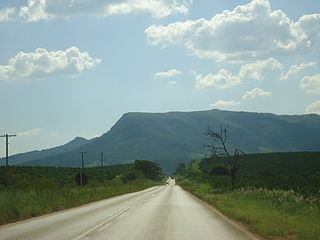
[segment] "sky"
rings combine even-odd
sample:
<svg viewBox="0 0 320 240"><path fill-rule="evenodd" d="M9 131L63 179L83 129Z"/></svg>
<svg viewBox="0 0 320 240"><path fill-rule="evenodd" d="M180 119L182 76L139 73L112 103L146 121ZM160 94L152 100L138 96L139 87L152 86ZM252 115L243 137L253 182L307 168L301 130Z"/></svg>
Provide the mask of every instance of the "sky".
<svg viewBox="0 0 320 240"><path fill-rule="evenodd" d="M62 145L78 136L90 139L101 135L109 130L125 112L195 111L217 109L236 111L265 112L277 114L320 114L320 0L312 0L176 0L0 0L0 134L18 134L10 139L10 154ZM0 138L0 157L5 156L5 138Z"/></svg>

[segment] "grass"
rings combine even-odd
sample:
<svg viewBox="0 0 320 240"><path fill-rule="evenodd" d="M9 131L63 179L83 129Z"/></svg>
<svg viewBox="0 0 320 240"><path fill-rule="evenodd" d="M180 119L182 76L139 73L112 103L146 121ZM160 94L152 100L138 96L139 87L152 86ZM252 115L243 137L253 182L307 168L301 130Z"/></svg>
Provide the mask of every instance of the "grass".
<svg viewBox="0 0 320 240"><path fill-rule="evenodd" d="M20 167L0 168L0 225L30 218L74 207L91 202L145 189L157 185L156 182L146 179L136 179L132 181L124 182L122 178L121 174L128 166L117 166L110 168L100 168L84 169L89 178L89 184L82 187L78 186L74 181L74 177L79 171L78 169L68 168L36 167Z"/></svg>
<svg viewBox="0 0 320 240"><path fill-rule="evenodd" d="M58 188L29 190L1 191L0 194L0 225L46 214L74 207L91 202L141 190L155 185L154 182L143 180L137 180L127 183L123 183L118 180L113 180L103 185L89 185L82 187L68 187Z"/></svg>
<svg viewBox="0 0 320 240"><path fill-rule="evenodd" d="M200 183L189 180L184 180L179 182L182 187L204 200L213 205L223 213L228 216L242 223L247 226L249 230L262 236L268 239L283 239L298 240L302 239L313 240L320 240L320 198L319 194L314 196L306 197L293 191L258 189L254 188L250 189L239 189L233 192L223 192L220 190L215 191L209 183Z"/></svg>

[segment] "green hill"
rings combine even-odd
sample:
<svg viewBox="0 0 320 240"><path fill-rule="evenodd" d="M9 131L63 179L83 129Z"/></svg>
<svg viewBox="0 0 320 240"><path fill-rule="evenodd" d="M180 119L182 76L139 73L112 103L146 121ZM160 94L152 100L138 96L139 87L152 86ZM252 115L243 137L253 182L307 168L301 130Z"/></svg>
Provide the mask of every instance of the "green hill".
<svg viewBox="0 0 320 240"><path fill-rule="evenodd" d="M194 159L199 159L205 156L208 150L203 147L209 140L204 134L208 126L216 130L221 123L229 129L229 145L231 149L237 147L248 153L277 152L320 151L320 116L315 114L303 115L278 115L262 113L238 112L215 110L210 111L188 112L150 113L127 113L122 116L109 132L82 145L82 149L87 152L85 162L87 166L93 166L99 164L100 158L100 152L104 152L105 162L109 164L130 163L137 159L144 159L160 163L163 168L168 171L174 170L179 162L188 162ZM23 163L23 165L69 166L80 166L80 154L74 150L64 153Z"/></svg>
<svg viewBox="0 0 320 240"><path fill-rule="evenodd" d="M84 138L80 137L76 137L76 138L69 142L61 146L55 147L54 148L46 149L38 151L38 150L25 153L15 154L17 155L10 156L10 164L12 165L21 164L25 162L32 161L38 159L42 159L48 157L54 156L79 149L82 145L88 142L88 140ZM1 158L0 161L0 166L5 164L5 158Z"/></svg>

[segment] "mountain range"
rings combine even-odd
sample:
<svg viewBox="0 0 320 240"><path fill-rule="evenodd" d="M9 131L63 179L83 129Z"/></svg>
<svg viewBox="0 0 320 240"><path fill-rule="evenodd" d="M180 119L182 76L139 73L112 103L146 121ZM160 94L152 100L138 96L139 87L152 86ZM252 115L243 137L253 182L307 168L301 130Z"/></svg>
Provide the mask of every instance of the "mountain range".
<svg viewBox="0 0 320 240"><path fill-rule="evenodd" d="M88 142L88 140L84 138L80 137L76 137L76 138L69 142L61 146L55 147L49 149L41 150L29 151L31 152L17 154L10 156L10 164L13 165L21 164L26 162L27 166L27 162L45 158L65 153L70 151L77 150L78 150L80 146ZM5 158L1 158L3 159L0 159L0 165L4 165L5 163Z"/></svg>
<svg viewBox="0 0 320 240"><path fill-rule="evenodd" d="M203 158L208 155L208 150L203 146L211 140L204 134L208 127L217 130L221 124L228 129L228 140L227 144L230 149L238 148L248 153L277 152L320 151L320 116L315 114L299 115L278 115L267 113L241 112L215 110L191 112L145 113L125 113L108 132L99 137L89 140L77 137L72 141L62 146L50 149L14 155L10 157L10 164L33 166L62 166L79 167L81 159L80 150L85 152L85 166L96 166L100 164L100 153L104 153L104 164L111 164L128 163L138 159L149 160L159 163L166 171L173 171L179 162L187 163L191 160Z"/></svg>

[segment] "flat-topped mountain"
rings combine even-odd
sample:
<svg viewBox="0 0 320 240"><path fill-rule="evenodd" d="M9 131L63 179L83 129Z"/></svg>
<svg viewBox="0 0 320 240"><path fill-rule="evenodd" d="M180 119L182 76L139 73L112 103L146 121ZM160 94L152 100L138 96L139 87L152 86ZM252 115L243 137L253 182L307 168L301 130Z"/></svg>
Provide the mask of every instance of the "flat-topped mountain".
<svg viewBox="0 0 320 240"><path fill-rule="evenodd" d="M188 162L193 159L198 159L204 157L208 151L203 147L209 140L204 134L208 127L218 129L221 123L229 130L228 146L232 148L237 147L248 153L304 151L320 151L320 116L315 114L301 115L278 115L266 113L238 112L215 110L187 112L149 113L125 113L108 132L99 137L81 144L82 151L86 151L85 163L88 167L100 164L100 153L104 152L104 160L106 164L114 164L131 162L137 159L142 159L157 162L167 170L173 170L179 162ZM54 154L23 163L22 165L74 166L79 166L81 157L78 148ZM24 154L30 159L28 155L34 152ZM16 157L12 156L12 160Z"/></svg>

